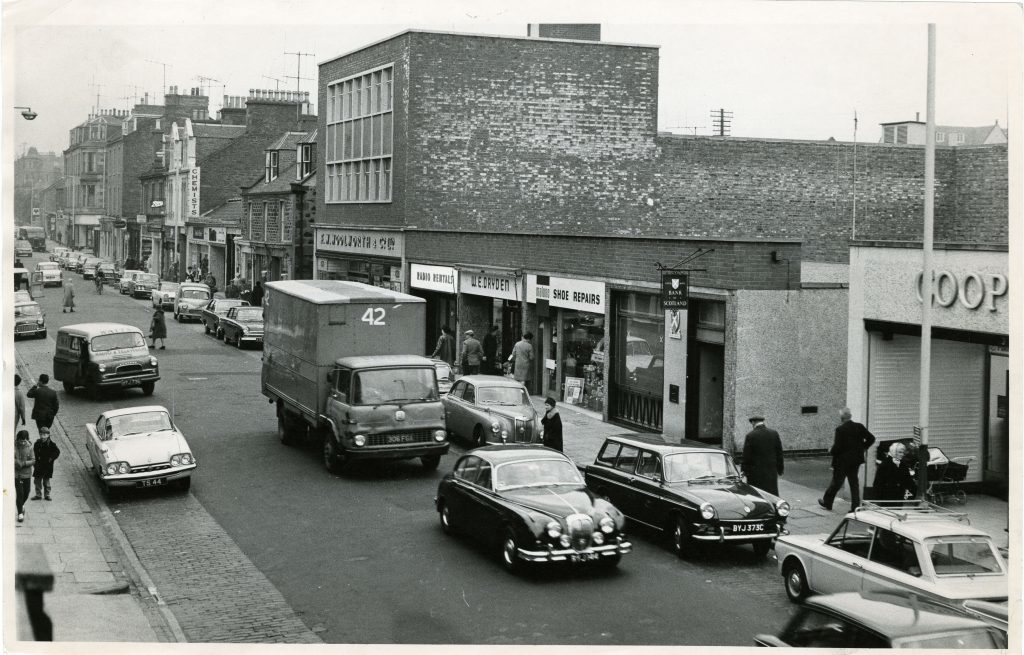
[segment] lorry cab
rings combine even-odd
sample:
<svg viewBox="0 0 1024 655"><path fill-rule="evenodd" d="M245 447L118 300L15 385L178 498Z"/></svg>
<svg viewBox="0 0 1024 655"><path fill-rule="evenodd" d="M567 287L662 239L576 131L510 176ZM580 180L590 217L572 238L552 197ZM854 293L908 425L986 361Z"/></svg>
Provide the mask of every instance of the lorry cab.
<svg viewBox="0 0 1024 655"><path fill-rule="evenodd" d="M98 396L103 389L112 388L140 387L145 395L151 395L159 378L158 359L149 353L142 330L134 326L112 323L85 323L65 326L58 329L53 364L54 378L62 382L66 393L72 393L76 387L83 386L94 396Z"/></svg>

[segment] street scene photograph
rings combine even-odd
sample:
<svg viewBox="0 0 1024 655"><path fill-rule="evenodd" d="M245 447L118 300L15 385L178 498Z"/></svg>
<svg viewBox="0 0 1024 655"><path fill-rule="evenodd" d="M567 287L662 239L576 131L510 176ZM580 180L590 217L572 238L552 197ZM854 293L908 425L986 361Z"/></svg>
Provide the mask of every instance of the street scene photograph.
<svg viewBox="0 0 1024 655"><path fill-rule="evenodd" d="M1024 91L1024 24L1019 3L803 2L386 3L358 8L330 2L39 0L3 3L3 262L12 275L2 296L4 457L2 632L5 652L176 652L198 644L274 646L273 653L390 645L440 653L502 646L526 649L670 647L682 653L755 647L1020 651L1021 645L1021 362L1010 341L1021 334L1021 126Z"/></svg>

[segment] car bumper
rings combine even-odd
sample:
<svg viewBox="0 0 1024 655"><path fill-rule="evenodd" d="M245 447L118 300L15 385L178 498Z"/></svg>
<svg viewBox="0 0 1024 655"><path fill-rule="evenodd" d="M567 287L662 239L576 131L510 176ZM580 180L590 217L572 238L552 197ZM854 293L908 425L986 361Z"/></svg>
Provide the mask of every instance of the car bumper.
<svg viewBox="0 0 1024 655"><path fill-rule="evenodd" d="M244 343L258 343L262 344L263 340L263 334L253 335L255 334L244 334L239 337L240 341Z"/></svg>
<svg viewBox="0 0 1024 655"><path fill-rule="evenodd" d="M725 534L724 526L699 526L704 531L700 532L695 531L692 535L693 540L708 542L750 542L777 539L775 538L789 534L789 531L782 527L777 526L775 530L756 533Z"/></svg>
<svg viewBox="0 0 1024 655"><path fill-rule="evenodd" d="M159 373L154 371L144 371L134 375L127 375L115 377L105 377L100 379L98 386L105 389L110 388L118 388L138 386L147 382L157 382L160 378Z"/></svg>
<svg viewBox="0 0 1024 655"><path fill-rule="evenodd" d="M344 451L346 457L353 459L408 459L426 456L444 456L450 448L448 442L442 443L423 443L395 446L351 448Z"/></svg>
<svg viewBox="0 0 1024 655"><path fill-rule="evenodd" d="M137 289L130 291L132 297L139 298L145 297L146 298L150 298L152 294L152 290L146 289Z"/></svg>
<svg viewBox="0 0 1024 655"><path fill-rule="evenodd" d="M189 319L202 320L201 312L202 312L201 308L194 308L178 307L178 316L182 319Z"/></svg>
<svg viewBox="0 0 1024 655"><path fill-rule="evenodd" d="M556 562L569 561L573 563L591 561L597 561L603 558L627 553L632 551L632 543L619 537L615 543L603 544L599 546L592 546L583 550L568 549L546 550L531 550L518 547L517 552L519 559L529 562Z"/></svg>
<svg viewBox="0 0 1024 655"><path fill-rule="evenodd" d="M129 487L134 488L138 487L159 486L173 481L191 476L198 464L193 464L188 466L171 469L114 475L110 476L103 476L103 482L110 487ZM163 480L158 485L153 482Z"/></svg>

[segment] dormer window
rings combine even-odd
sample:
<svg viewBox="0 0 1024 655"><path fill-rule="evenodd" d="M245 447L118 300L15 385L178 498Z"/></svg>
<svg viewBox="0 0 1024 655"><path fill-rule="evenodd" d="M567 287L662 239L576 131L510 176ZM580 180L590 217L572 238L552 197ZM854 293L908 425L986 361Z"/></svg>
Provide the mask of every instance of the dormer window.
<svg viewBox="0 0 1024 655"><path fill-rule="evenodd" d="M312 157L312 144L299 144L298 149L298 154L297 179L302 179L312 172L313 168Z"/></svg>
<svg viewBox="0 0 1024 655"><path fill-rule="evenodd" d="M939 143L944 143L945 141L945 133L940 131L936 131L936 142Z"/></svg>
<svg viewBox="0 0 1024 655"><path fill-rule="evenodd" d="M266 151L265 170L265 182L268 183L278 177L278 173L279 161L278 157L279 153L276 151Z"/></svg>

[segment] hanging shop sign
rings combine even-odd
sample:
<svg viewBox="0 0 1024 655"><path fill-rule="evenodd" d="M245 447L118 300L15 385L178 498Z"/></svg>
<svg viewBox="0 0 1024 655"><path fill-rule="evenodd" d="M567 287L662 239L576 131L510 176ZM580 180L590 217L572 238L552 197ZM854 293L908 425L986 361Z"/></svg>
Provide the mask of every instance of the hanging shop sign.
<svg viewBox="0 0 1024 655"><path fill-rule="evenodd" d="M683 310L688 309L688 274L684 272L671 270L662 270L662 283L661 302L663 310Z"/></svg>
<svg viewBox="0 0 1024 655"><path fill-rule="evenodd" d="M418 288L452 294L457 293L457 270L451 267L437 266L411 263L411 287Z"/></svg>
<svg viewBox="0 0 1024 655"><path fill-rule="evenodd" d="M195 167L189 170L188 182L187 205L189 217L198 217L200 214L200 167Z"/></svg>
<svg viewBox="0 0 1024 655"><path fill-rule="evenodd" d="M317 233L316 242L317 251L351 254L371 255L397 258L402 256L404 249L404 236L401 232L352 229L330 229L320 228Z"/></svg>
<svg viewBox="0 0 1024 655"><path fill-rule="evenodd" d="M605 314L605 286L603 282L562 278L549 276L547 285L538 283L538 275L527 275L527 302L534 303L546 301L553 307L559 307L601 314Z"/></svg>
<svg viewBox="0 0 1024 655"><path fill-rule="evenodd" d="M459 287L462 293L515 301L521 300L521 296L518 283L518 278L512 274L507 275L493 274L469 271L459 271Z"/></svg>

